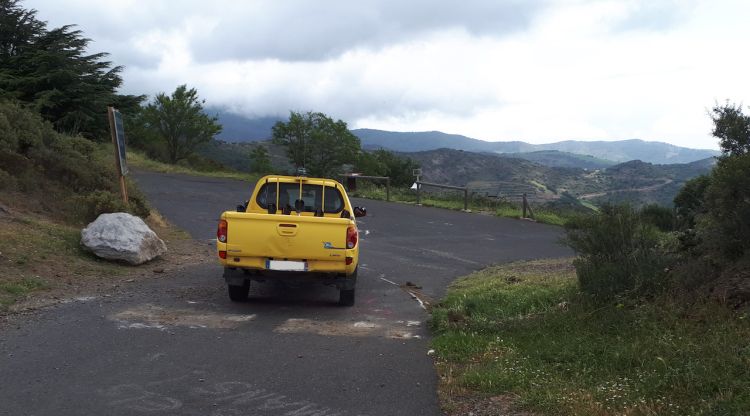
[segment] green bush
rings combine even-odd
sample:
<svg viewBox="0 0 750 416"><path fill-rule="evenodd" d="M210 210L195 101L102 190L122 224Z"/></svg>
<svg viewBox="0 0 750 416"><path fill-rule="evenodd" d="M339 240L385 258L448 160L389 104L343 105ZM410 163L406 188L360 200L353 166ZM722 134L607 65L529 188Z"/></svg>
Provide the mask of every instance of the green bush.
<svg viewBox="0 0 750 416"><path fill-rule="evenodd" d="M143 217L147 216L149 211L144 198L133 182L129 184L129 210L125 208L119 197L119 185L115 171L111 146L98 145L86 139L59 134L37 114L12 102L0 101L0 190L23 192L25 203L41 211L46 211L58 218L79 221L89 221L104 212L127 211Z"/></svg>
<svg viewBox="0 0 750 416"><path fill-rule="evenodd" d="M721 158L711 175L711 180L705 191L704 204L705 214L699 217L697 226L705 252L718 254L724 259L731 262L741 258L750 251L750 153Z"/></svg>
<svg viewBox="0 0 750 416"><path fill-rule="evenodd" d="M100 215L105 213L126 212L145 218L149 215L149 210L144 198L135 188L133 193L128 195L128 207L124 204L119 193L115 193L104 190L97 190L83 196L77 196L73 198L76 209L76 213L79 220L85 223L93 221Z"/></svg>
<svg viewBox="0 0 750 416"><path fill-rule="evenodd" d="M656 204L650 204L641 208L640 215L645 223L652 225L665 232L675 230L675 224L676 220L674 212L672 209Z"/></svg>
<svg viewBox="0 0 750 416"><path fill-rule="evenodd" d="M97 190L87 195L75 197L76 206L78 207L78 215L83 222L89 222L94 220L100 215L104 213L123 212L128 211L120 196L109 191Z"/></svg>
<svg viewBox="0 0 750 416"><path fill-rule="evenodd" d="M601 299L609 299L616 296L633 297L648 296L662 291L669 286L667 268L672 264L672 258L663 247L663 235L652 225L645 222L637 210L627 205L604 205L599 214L571 219L566 225L566 236L565 241L580 256L574 261L581 290Z"/></svg>
<svg viewBox="0 0 750 416"><path fill-rule="evenodd" d="M709 185L711 180L709 175L701 175L686 182L675 197L674 202L677 220L678 229L691 229L695 227L696 216L705 212L703 204L706 190Z"/></svg>

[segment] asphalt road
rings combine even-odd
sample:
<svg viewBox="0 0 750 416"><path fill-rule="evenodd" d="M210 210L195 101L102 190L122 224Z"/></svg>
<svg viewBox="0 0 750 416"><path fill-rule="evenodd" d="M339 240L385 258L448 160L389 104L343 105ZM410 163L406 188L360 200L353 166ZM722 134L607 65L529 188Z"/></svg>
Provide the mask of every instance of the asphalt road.
<svg viewBox="0 0 750 416"><path fill-rule="evenodd" d="M355 199L354 204L367 206L369 216L359 219L361 254L356 306L348 308L337 306L338 293L334 288L314 286L282 288L269 283L253 285L249 303L230 303L218 264L204 264L175 275L139 283L110 297L82 298L15 319L0 328L0 415L286 415L291 416L374 415L439 415L435 373L429 351L428 314L411 294L399 286L408 282L422 287L420 300L438 299L452 279L496 262L569 255L569 250L559 245L560 229L534 223L430 208ZM207 244L214 235L218 214L250 196L252 184L233 181L141 172L134 175L154 206L167 218Z"/></svg>

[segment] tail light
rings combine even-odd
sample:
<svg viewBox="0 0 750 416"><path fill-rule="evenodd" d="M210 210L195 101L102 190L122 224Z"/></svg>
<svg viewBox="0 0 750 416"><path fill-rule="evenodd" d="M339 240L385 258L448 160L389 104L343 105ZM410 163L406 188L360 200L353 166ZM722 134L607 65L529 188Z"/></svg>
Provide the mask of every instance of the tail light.
<svg viewBox="0 0 750 416"><path fill-rule="evenodd" d="M219 223L217 233L217 241L221 242L222 243L226 243L227 241L227 221L225 220L220 220Z"/></svg>
<svg viewBox="0 0 750 416"><path fill-rule="evenodd" d="M347 249L353 249L356 245L358 241L358 232L355 226L350 226L347 228L346 245Z"/></svg>

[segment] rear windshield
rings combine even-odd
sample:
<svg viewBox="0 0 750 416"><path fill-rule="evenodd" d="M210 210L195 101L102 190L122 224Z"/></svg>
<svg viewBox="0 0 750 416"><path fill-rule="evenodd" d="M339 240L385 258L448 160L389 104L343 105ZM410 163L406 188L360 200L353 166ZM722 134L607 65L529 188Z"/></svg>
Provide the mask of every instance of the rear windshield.
<svg viewBox="0 0 750 416"><path fill-rule="evenodd" d="M300 196L300 187L298 183L278 183L278 196L277 193L277 183L266 183L261 188L257 196L256 201L261 208L268 209L270 204L277 204L276 208L283 211L297 211L298 207L300 212L310 212L314 213L320 210L325 213L340 213L344 207L344 203L343 198L339 190L334 187L319 185L303 184Z"/></svg>

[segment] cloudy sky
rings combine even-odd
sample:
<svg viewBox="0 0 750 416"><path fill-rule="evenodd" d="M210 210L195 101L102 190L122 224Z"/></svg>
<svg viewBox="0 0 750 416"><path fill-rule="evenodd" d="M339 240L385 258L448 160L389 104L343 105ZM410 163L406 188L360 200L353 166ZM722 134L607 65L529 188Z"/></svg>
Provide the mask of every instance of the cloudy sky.
<svg viewBox="0 0 750 416"><path fill-rule="evenodd" d="M658 140L689 147L717 148L707 111L716 103L730 100L750 105L750 54L746 53L750 39L750 2L742 0L495 0L438 1L434 0L287 0L283 1L197 0L25 0L24 7L38 9L38 16L54 27L75 22L93 41L91 51L110 51L113 62L125 66L123 92L135 94L169 92L182 83L196 88L209 105L224 106L234 112L250 116L288 115L288 111L321 111L348 122L351 128L363 127L402 131L440 130L492 141L517 140L539 143L570 139L630 139Z"/></svg>

